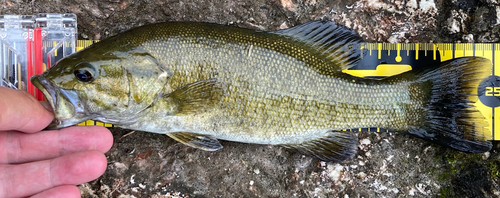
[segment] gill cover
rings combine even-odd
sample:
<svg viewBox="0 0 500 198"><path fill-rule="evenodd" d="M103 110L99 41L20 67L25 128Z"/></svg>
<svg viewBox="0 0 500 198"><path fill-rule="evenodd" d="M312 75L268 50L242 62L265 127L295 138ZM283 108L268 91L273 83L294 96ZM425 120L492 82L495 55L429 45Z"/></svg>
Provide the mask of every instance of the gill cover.
<svg viewBox="0 0 500 198"><path fill-rule="evenodd" d="M123 113L136 113L145 109L151 105L162 93L167 83L168 78L173 74L172 70L165 67L161 64L153 57L148 53L133 52L127 57L122 64L125 76L128 82L129 101L127 111Z"/></svg>

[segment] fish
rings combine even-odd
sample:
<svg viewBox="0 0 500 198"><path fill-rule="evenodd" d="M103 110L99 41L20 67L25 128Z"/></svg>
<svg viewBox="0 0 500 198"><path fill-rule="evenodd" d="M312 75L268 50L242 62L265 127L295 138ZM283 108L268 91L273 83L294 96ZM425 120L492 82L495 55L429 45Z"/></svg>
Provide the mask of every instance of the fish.
<svg viewBox="0 0 500 198"><path fill-rule="evenodd" d="M309 22L286 29L274 31L260 31L219 24L196 22L167 22L145 25L118 34L62 59L42 74L33 76L30 80L44 95L54 110L55 119L47 128L56 129L71 126L87 120L96 120L127 129L164 134L188 146L208 151L220 150L222 146L219 140L258 144L278 145L293 149L324 161L339 162L353 157L357 153L358 137L350 129L377 128L411 135L464 152L477 153L489 151L492 146L489 126L484 117L474 106L478 99L477 92L479 83L492 74L492 63L488 59L477 57L462 57L381 79L360 78L347 74L342 71L360 64L362 39L356 32L334 22L322 20Z"/></svg>

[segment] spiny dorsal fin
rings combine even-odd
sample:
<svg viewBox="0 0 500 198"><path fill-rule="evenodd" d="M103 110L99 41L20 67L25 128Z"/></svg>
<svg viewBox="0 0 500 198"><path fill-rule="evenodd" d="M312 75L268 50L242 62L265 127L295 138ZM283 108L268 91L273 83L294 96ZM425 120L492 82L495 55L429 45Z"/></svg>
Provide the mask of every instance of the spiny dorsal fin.
<svg viewBox="0 0 500 198"><path fill-rule="evenodd" d="M207 151L215 151L220 149L224 147L218 142L218 140L210 136L197 134L196 133L182 132L177 132L175 133L167 133L167 135L173 139L186 145L195 148L201 149Z"/></svg>
<svg viewBox="0 0 500 198"><path fill-rule="evenodd" d="M323 161L338 162L343 161L352 157L356 154L357 150L357 145L358 139L354 135L344 132L331 131L326 133L324 137L307 141L297 144L286 144L281 146L289 148L293 148L304 154L313 156L318 158Z"/></svg>
<svg viewBox="0 0 500 198"><path fill-rule="evenodd" d="M223 95L224 91L222 84L215 79L204 80L195 82L184 86L167 95L167 97L172 99L177 105L177 110L175 115L191 114L204 111L210 108L214 105L218 103Z"/></svg>
<svg viewBox="0 0 500 198"><path fill-rule="evenodd" d="M342 69L347 69L356 65L360 60L360 52L361 54L360 46L363 42L362 38L355 32L342 25L337 25L335 22L323 20L324 21L313 21L290 28L276 31L268 32L289 37L292 39L305 43L318 50L319 53L324 55L331 61Z"/></svg>

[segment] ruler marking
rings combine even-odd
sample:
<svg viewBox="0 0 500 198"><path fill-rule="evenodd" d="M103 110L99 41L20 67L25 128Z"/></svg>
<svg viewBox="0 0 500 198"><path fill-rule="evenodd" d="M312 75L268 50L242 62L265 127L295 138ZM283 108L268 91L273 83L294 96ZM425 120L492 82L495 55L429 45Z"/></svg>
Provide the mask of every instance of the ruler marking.
<svg viewBox="0 0 500 198"><path fill-rule="evenodd" d="M424 46L424 53L425 51L424 56L427 56L427 50L428 52L427 48L428 50L427 45L429 44L425 43Z"/></svg>
<svg viewBox="0 0 500 198"><path fill-rule="evenodd" d="M431 44L433 45L433 60L436 60L437 59L436 46L435 44Z"/></svg>
<svg viewBox="0 0 500 198"><path fill-rule="evenodd" d="M466 50L467 46L464 44L461 45L463 46L462 56L463 58L466 54Z"/></svg>
<svg viewBox="0 0 500 198"><path fill-rule="evenodd" d="M441 56L446 56L447 52L446 54L447 50L447 45L445 44L438 44L438 50L440 50L441 48L442 52Z"/></svg>
<svg viewBox="0 0 500 198"><path fill-rule="evenodd" d="M416 56L415 54L415 59L418 60L419 56L418 58L419 52L419 45L417 42L415 45L415 52Z"/></svg>
<svg viewBox="0 0 500 198"><path fill-rule="evenodd" d="M378 59L381 59L381 53L382 47L382 43L378 43Z"/></svg>
<svg viewBox="0 0 500 198"><path fill-rule="evenodd" d="M358 49L360 52L360 59L363 59L364 53L364 49L366 48L362 45L358 47L360 48Z"/></svg>
<svg viewBox="0 0 500 198"><path fill-rule="evenodd" d="M397 62L401 62L402 59L400 51L401 51L401 44L397 43L399 44L396 44L396 58L395 58Z"/></svg>
<svg viewBox="0 0 500 198"><path fill-rule="evenodd" d="M493 106L492 111L492 140L495 140L495 109ZM495 44L492 44L492 74L495 75Z"/></svg>
<svg viewBox="0 0 500 198"><path fill-rule="evenodd" d="M403 45L406 47L407 56L409 56L409 51L410 51L412 46L410 44L407 43Z"/></svg>
<svg viewBox="0 0 500 198"><path fill-rule="evenodd" d="M484 57L485 55L485 46L483 44L482 47L481 46L482 49L482 53Z"/></svg>
<svg viewBox="0 0 500 198"><path fill-rule="evenodd" d="M492 51L492 58L493 70L492 68L493 75L496 75L495 68L496 67L494 67L497 60L496 57L496 50L498 50L496 45L494 44L493 43L491 47Z"/></svg>
<svg viewBox="0 0 500 198"><path fill-rule="evenodd" d="M384 46L387 46L383 49L387 50L388 54L389 57L392 49L392 44L387 44Z"/></svg>
<svg viewBox="0 0 500 198"><path fill-rule="evenodd" d="M471 56L475 56L476 52L475 54L476 46L476 45L474 42L472 45L472 49L473 55Z"/></svg>
<svg viewBox="0 0 500 198"><path fill-rule="evenodd" d="M452 45L452 58L455 58L455 53L456 47L454 42Z"/></svg>

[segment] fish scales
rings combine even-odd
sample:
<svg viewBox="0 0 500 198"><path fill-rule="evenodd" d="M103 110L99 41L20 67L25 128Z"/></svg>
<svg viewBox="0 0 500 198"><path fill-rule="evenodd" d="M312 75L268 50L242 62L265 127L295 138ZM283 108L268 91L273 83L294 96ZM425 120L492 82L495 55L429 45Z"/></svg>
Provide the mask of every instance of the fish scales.
<svg viewBox="0 0 500 198"><path fill-rule="evenodd" d="M217 139L249 143L281 145L327 161L340 161L350 158L356 153L357 139L350 130L381 128L385 130L406 133L463 151L472 152L483 152L491 149L484 117L473 107L477 98L477 90L474 86L491 74L491 62L485 59L466 57L450 61L434 66L378 80L354 77L341 72L359 63L360 56L359 45L363 42L356 33L329 21L314 21L291 28L270 32L263 32L222 25L191 22L169 22L149 25L130 30L97 43L84 50L63 59L43 74L32 78L32 83L42 91L53 108L56 118L49 128L61 128L89 119L106 122L124 128L165 134L186 145L210 151L223 148Z"/></svg>

